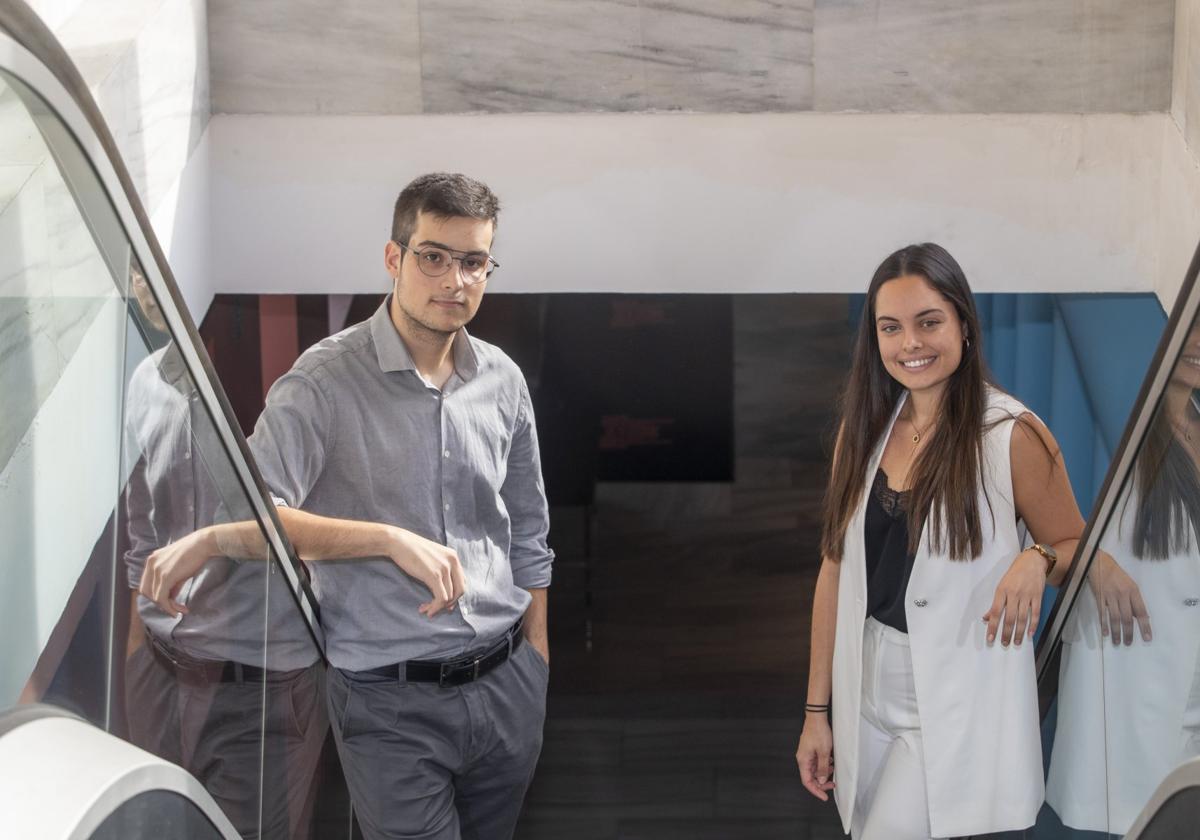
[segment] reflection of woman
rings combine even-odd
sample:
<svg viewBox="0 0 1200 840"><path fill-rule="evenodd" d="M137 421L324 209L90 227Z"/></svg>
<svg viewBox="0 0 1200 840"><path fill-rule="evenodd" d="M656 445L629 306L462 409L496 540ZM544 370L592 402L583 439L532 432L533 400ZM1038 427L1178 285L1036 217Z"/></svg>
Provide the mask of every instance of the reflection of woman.
<svg viewBox="0 0 1200 840"><path fill-rule="evenodd" d="M1018 402L990 385L979 343L979 324L971 292L955 259L935 244L903 248L883 262L871 282L845 397L826 506L822 565L815 594L808 711L797 755L804 785L821 799L833 788L844 825L859 840L943 837L1022 829L1033 823L1042 800L1042 776L1032 644L1021 643L1033 635L1047 575L1056 583L1065 571L1055 555L1071 556L1083 525L1051 433ZM1022 551L1018 517L1041 543ZM825 713L832 697L832 727Z"/></svg>
<svg viewBox="0 0 1200 840"><path fill-rule="evenodd" d="M1200 419L1194 389L1200 387L1199 356L1185 354L1176 366L1112 519L1102 536L1098 553L1065 634L1060 668L1059 719L1048 779L1047 799L1066 825L1081 829L1119 833L1127 831L1162 779L1182 761L1200 753L1200 685L1197 674L1200 634ZM1188 343L1200 347L1200 332Z"/></svg>

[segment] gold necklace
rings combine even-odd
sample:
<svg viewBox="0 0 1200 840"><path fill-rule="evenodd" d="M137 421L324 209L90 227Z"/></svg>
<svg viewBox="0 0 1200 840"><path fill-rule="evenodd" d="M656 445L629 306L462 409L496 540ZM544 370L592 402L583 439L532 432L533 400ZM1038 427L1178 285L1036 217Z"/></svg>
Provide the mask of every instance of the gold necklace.
<svg viewBox="0 0 1200 840"><path fill-rule="evenodd" d="M923 437L929 432L933 425L932 421L927 426L924 431L918 430L914 421L910 418L908 421L913 429L912 441L914 445L919 445Z"/></svg>

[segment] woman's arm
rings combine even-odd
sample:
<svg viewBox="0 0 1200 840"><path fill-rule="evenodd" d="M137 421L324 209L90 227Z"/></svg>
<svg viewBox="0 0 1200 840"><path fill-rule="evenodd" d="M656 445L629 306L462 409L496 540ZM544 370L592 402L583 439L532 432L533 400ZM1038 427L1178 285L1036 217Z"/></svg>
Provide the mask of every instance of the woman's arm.
<svg viewBox="0 0 1200 840"><path fill-rule="evenodd" d="M833 657L835 637L840 565L824 557L819 572L814 594L813 605L807 701L809 705L828 706L831 698ZM827 791L833 788L833 744L828 711L818 712L807 712L796 756L804 786L816 797L824 801L828 799Z"/></svg>
<svg viewBox="0 0 1200 840"><path fill-rule="evenodd" d="M1051 433L1034 415L1026 413L1014 424L1010 448L1011 471L1015 509L1036 542L1055 549L1058 559L1047 575L1048 561L1035 549L1027 549L1018 554L997 588L992 606L982 619L988 623L987 640L991 645L999 634L1002 645L1020 645L1025 638L1033 638L1039 624L1042 595L1046 584L1058 586L1064 579L1085 524L1074 497L1061 451Z"/></svg>
<svg viewBox="0 0 1200 840"><path fill-rule="evenodd" d="M1055 549L1059 559L1045 582L1058 587L1063 581L1086 524L1075 499L1061 451L1050 431L1033 414L1025 414L1014 426L1010 450L1015 508L1036 542ZM1047 560L1034 550L1029 550L1023 554L1035 555L1044 569Z"/></svg>

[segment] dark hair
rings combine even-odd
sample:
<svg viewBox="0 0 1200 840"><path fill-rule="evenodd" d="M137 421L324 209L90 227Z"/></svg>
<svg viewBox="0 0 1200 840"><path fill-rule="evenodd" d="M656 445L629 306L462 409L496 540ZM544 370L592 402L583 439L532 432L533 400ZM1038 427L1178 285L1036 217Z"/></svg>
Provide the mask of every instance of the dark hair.
<svg viewBox="0 0 1200 840"><path fill-rule="evenodd" d="M1195 462L1173 430L1164 405L1160 403L1139 453L1131 482L1136 482L1137 506L1133 527L1132 546L1134 556L1140 559L1166 560L1171 554L1189 550L1200 531L1200 479ZM1195 410L1189 400L1186 409L1189 413Z"/></svg>
<svg viewBox="0 0 1200 840"><path fill-rule="evenodd" d="M931 547L940 553L944 546L953 559L971 559L982 553L983 541L977 488L980 474L987 389L993 384L982 353L980 324L974 299L961 267L945 249L931 242L902 248L885 259L875 272L867 291L867 301L855 340L852 367L840 401L840 423L829 485L825 496L821 548L823 555L837 561L842 558L845 536L864 492L873 479L865 474L873 452L904 389L885 369L879 354L875 307L878 291L887 282L905 276L921 276L955 308L967 338L959 368L950 376L939 407L939 421L913 466L908 514L909 551L917 551L926 515L930 517Z"/></svg>
<svg viewBox="0 0 1200 840"><path fill-rule="evenodd" d="M418 215L423 212L444 219L459 217L490 221L497 226L500 203L496 195L482 182L457 173L430 173L414 179L400 192L394 207L391 235L393 241L407 246L416 227Z"/></svg>

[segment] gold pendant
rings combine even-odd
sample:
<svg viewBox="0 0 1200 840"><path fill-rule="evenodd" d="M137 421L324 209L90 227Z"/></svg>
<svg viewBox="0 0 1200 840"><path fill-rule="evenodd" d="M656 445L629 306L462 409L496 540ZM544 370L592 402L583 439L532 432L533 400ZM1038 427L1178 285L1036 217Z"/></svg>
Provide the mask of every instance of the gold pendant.
<svg viewBox="0 0 1200 840"><path fill-rule="evenodd" d="M912 438L913 444L919 444L921 437L919 433L914 433Z"/></svg>

